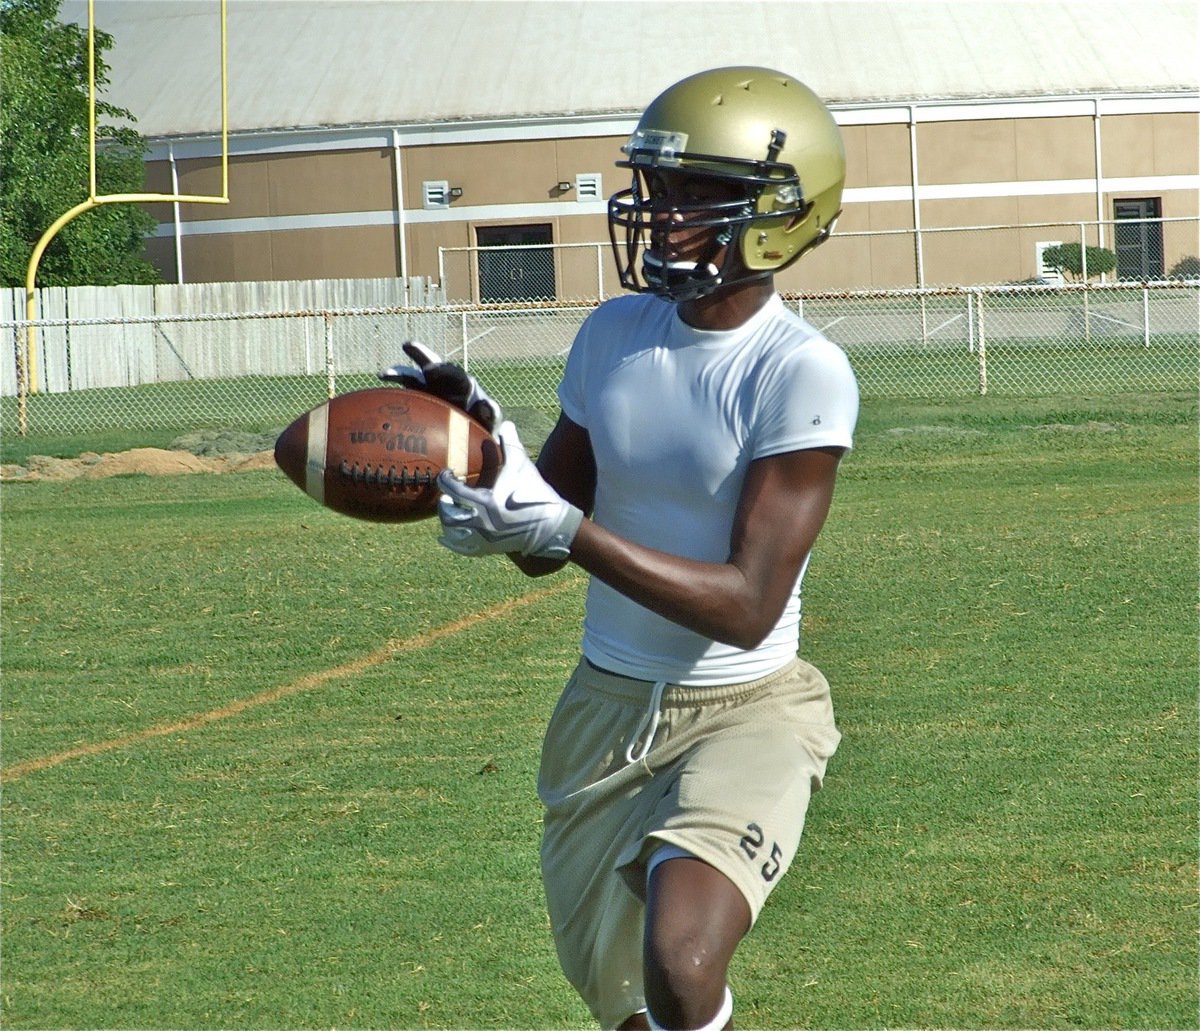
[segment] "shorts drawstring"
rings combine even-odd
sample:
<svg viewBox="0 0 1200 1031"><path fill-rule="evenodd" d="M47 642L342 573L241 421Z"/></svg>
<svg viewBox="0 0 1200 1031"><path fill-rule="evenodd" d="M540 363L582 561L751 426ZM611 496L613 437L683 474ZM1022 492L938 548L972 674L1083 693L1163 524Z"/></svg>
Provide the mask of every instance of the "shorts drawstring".
<svg viewBox="0 0 1200 1031"><path fill-rule="evenodd" d="M651 747L660 721L662 697L668 681L656 681L653 686L648 707L632 737L625 753L627 763L632 764L644 759ZM643 732L647 732L644 741L638 747L638 739Z"/></svg>

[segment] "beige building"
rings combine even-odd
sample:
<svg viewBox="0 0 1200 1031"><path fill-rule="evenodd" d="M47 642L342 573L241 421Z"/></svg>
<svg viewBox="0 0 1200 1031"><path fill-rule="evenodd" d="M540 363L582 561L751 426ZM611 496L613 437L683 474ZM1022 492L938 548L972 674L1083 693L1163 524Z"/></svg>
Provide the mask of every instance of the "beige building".
<svg viewBox="0 0 1200 1031"><path fill-rule="evenodd" d="M848 154L847 191L838 234L826 248L779 278L784 290L813 291L1027 280L1047 274L1039 259L1046 244L1083 240L1117 251L1120 279L1158 279L1199 251L1200 159L1197 8L1192 2L811 2L807 0L713 3L536 2L228 0L229 204L152 205L160 226L147 251L166 278L180 282L399 277L439 281L453 300L593 297L618 290L610 256L598 244L607 241L605 198L627 183L613 163L642 106L662 88L692 71L728 64L768 64L800 77L827 99L844 131ZM97 25L115 37L109 99L132 110L149 140L148 190L217 195L221 193L219 0L95 0ZM86 6L67 0L63 13L86 21Z"/></svg>

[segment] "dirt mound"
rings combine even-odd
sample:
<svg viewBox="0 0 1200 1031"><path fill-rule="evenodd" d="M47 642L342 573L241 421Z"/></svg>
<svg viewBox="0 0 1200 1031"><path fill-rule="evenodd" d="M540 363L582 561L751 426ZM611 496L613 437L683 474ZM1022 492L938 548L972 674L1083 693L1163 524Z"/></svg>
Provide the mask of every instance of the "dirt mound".
<svg viewBox="0 0 1200 1031"><path fill-rule="evenodd" d="M9 482L36 481L62 481L76 478L95 479L111 476L146 475L152 476L249 471L274 467L273 452L268 450L248 454L234 453L201 456L187 451L152 448L137 448L125 452L101 454L85 453L73 459L67 459L36 455L30 457L25 465L0 465L0 481Z"/></svg>

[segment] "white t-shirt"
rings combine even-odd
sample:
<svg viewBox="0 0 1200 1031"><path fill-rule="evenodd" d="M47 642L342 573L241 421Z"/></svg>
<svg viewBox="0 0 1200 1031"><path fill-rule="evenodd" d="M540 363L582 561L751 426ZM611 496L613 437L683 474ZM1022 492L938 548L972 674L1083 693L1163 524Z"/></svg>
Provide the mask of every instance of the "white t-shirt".
<svg viewBox="0 0 1200 1031"><path fill-rule="evenodd" d="M603 304L582 324L569 355L558 396L565 415L588 431L598 468L594 520L619 536L651 548L700 561L722 563L728 559L732 525L744 478L753 459L816 447L851 447L858 409L858 385L844 352L784 306L777 294L746 323L732 331L701 331L682 322L673 303L640 293L620 296ZM593 577L588 586L583 654L597 666L634 678L700 686L744 682L768 675L794 658L798 649L802 571L779 623L758 648L749 651L716 642L657 615Z"/></svg>

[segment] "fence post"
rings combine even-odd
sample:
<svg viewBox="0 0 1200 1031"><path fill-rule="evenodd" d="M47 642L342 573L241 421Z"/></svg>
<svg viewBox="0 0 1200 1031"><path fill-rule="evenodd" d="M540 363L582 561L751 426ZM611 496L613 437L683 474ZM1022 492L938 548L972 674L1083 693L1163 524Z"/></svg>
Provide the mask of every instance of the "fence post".
<svg viewBox="0 0 1200 1031"><path fill-rule="evenodd" d="M324 350L328 397L333 398L336 394L336 369L334 353L333 315L327 312L324 315Z"/></svg>
<svg viewBox="0 0 1200 1031"><path fill-rule="evenodd" d="M1090 345L1090 300L1088 276L1086 248L1085 222L1079 223L1080 237L1081 259L1081 274L1083 289L1085 343Z"/></svg>
<svg viewBox="0 0 1200 1031"><path fill-rule="evenodd" d="M27 323L19 329L16 335L15 364L15 373L18 403L18 424L20 437L28 437L28 383L25 357L29 343L29 331Z"/></svg>
<svg viewBox="0 0 1200 1031"><path fill-rule="evenodd" d="M984 325L984 294L979 290L976 294L977 309L978 343L978 356L977 360L978 372L979 393L982 397L987 394L988 383L986 347L986 337Z"/></svg>
<svg viewBox="0 0 1200 1031"><path fill-rule="evenodd" d="M465 371L469 369L467 313L464 311L460 313L460 332L462 359L462 366Z"/></svg>
<svg viewBox="0 0 1200 1031"><path fill-rule="evenodd" d="M1143 283L1142 290L1143 335L1144 347L1147 351L1150 347L1150 323L1149 300L1149 289L1147 285Z"/></svg>
<svg viewBox="0 0 1200 1031"><path fill-rule="evenodd" d="M973 294L969 289L964 291L967 302L967 332L969 353L976 353L974 299Z"/></svg>

